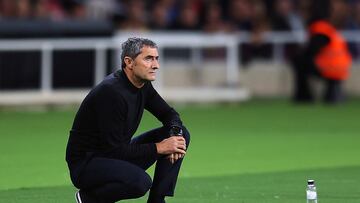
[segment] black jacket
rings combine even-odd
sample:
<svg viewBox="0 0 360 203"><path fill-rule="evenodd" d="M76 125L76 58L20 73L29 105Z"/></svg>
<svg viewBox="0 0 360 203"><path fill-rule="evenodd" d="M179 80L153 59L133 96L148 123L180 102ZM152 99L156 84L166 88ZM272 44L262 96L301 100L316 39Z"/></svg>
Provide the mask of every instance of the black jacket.
<svg viewBox="0 0 360 203"><path fill-rule="evenodd" d="M177 112L166 103L153 87L150 82L146 83L142 88L136 88L128 79L125 73L120 70L105 78L101 83L91 90L82 103L76 115L70 134L66 152L66 160L70 169L80 163L94 156L128 160L127 159L147 158L145 157L154 158L157 154L155 143L136 145L129 142L136 131L141 120L144 109L150 112L168 128L173 125L182 126L182 123Z"/></svg>

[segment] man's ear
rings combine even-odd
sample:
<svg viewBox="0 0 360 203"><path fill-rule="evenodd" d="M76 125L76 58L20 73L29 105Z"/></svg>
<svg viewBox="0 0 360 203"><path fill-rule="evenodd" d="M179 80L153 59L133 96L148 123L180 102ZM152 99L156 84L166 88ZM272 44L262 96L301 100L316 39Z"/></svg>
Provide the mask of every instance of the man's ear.
<svg viewBox="0 0 360 203"><path fill-rule="evenodd" d="M132 68L134 64L133 65L134 62L132 58L128 57L124 57L124 61L126 65L126 67L130 68L131 70Z"/></svg>

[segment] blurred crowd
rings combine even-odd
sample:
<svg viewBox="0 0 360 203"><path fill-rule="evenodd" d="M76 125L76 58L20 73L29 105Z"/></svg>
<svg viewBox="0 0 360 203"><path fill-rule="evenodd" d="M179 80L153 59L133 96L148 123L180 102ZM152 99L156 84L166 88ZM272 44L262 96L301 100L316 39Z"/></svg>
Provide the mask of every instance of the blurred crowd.
<svg viewBox="0 0 360 203"><path fill-rule="evenodd" d="M218 32L245 31L258 32L271 30L276 31L290 31L303 30L309 17L309 7L312 0L194 0L0 0L0 21L17 19L24 20L49 20L53 21L78 20L97 20L108 21L113 23L115 29L124 30L176 30ZM335 26L340 29L356 29L360 28L360 0L328 0L333 1L330 19Z"/></svg>

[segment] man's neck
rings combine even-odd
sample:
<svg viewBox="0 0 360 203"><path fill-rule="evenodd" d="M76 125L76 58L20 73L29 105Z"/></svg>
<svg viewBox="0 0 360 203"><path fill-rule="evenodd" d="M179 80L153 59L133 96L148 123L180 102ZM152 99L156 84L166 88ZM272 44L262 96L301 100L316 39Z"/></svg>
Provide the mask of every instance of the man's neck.
<svg viewBox="0 0 360 203"><path fill-rule="evenodd" d="M145 82L142 82L144 81L138 79L133 73L125 68L124 70L123 70L125 74L129 80L135 87L140 88L144 86Z"/></svg>

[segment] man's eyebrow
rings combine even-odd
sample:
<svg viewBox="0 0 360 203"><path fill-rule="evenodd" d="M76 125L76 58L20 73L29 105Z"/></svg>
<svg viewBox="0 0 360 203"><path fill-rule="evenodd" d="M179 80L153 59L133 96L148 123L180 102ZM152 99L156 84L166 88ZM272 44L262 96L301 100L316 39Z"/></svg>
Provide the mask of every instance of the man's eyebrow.
<svg viewBox="0 0 360 203"><path fill-rule="evenodd" d="M157 58L158 60L159 56L157 55L148 55L144 57L147 58Z"/></svg>

